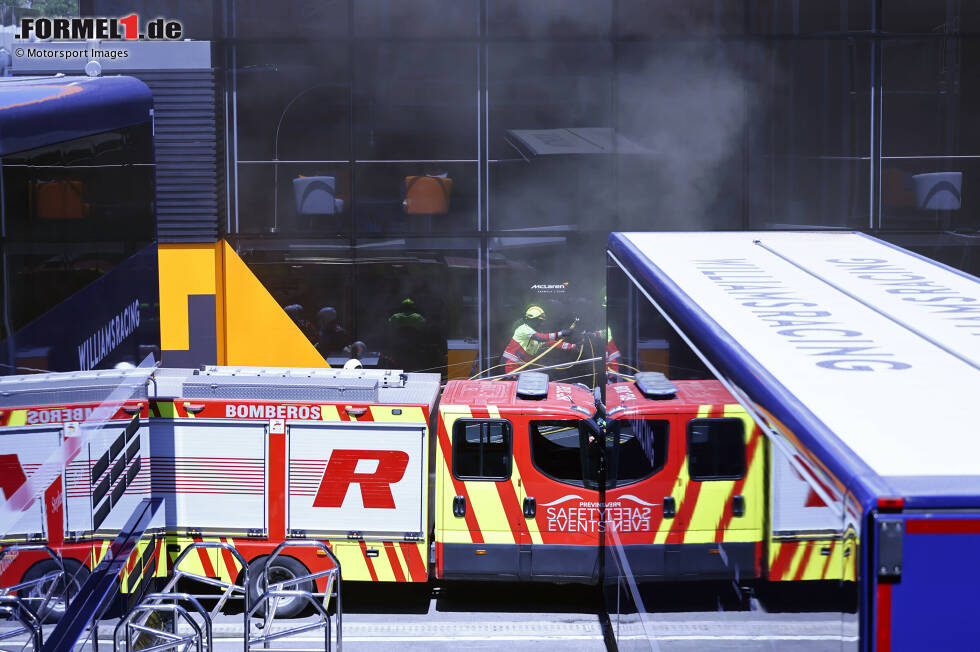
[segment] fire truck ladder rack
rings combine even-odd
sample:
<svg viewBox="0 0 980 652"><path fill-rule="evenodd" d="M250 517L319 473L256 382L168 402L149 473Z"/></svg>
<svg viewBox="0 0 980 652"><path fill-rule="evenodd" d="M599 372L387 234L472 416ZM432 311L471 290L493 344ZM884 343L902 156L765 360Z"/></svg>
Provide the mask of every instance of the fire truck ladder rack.
<svg viewBox="0 0 980 652"><path fill-rule="evenodd" d="M113 652L140 650L142 652L187 652L192 649L198 652L213 652L212 620L207 610L191 595L184 593L153 593L145 596L144 601L134 607L117 625L113 634ZM202 621L203 628L195 619L179 602L188 602ZM189 634L179 633L181 622L185 622L190 630ZM153 618L160 614L169 614L169 619ZM124 635L125 647L120 647L121 635ZM157 626L150 625L151 622L161 624Z"/></svg>
<svg viewBox="0 0 980 652"><path fill-rule="evenodd" d="M249 584L249 576L248 565L244 558L232 545L226 542L194 542L182 551L174 563L173 575L161 592L154 596L171 595L186 596L193 599L214 597L205 595L190 595L182 593L174 593L175 589L181 579L186 578L221 589L223 593L209 614L205 611L208 616L208 620L212 621L229 599L239 597L243 600L244 630L243 636L249 631L249 612L250 602L247 588ZM201 549L218 549L226 551L233 555L242 569L242 585L233 582L227 582L182 569L181 564L185 558ZM210 643L208 648L210 652Z"/></svg>
<svg viewBox="0 0 980 652"><path fill-rule="evenodd" d="M310 540L291 540L280 543L265 562L263 572L263 585L265 589L248 612L247 621L264 606L269 605L264 611L264 621L260 633L254 634L246 630L246 652L253 650L260 643L263 649L268 649L269 642L322 628L324 632L324 651L329 652L331 648L331 618L329 613L330 599L335 597L337 624L336 632L337 651L342 652L341 566L338 559L322 541ZM333 567L328 569L270 584L269 579L269 569L285 548L315 548L331 560ZM279 603L285 599L301 600L313 607L319 617L318 622L308 623L273 632L272 626ZM327 577L327 583L323 593L284 588L315 580ZM276 648L278 652L291 652L285 648Z"/></svg>
<svg viewBox="0 0 980 652"><path fill-rule="evenodd" d="M69 581L62 558L49 547L42 544L12 544L0 551L0 562L9 554L17 555L21 552L42 550L57 564L59 568L40 577L7 587L0 587L0 615L6 619L17 622L19 626L4 632L0 632L0 641L8 640L28 634L34 650L39 650L43 642L43 631L41 621L37 614L45 614L54 601L64 599L66 606L71 594L70 588L74 582L73 578ZM26 592L23 596L18 594Z"/></svg>

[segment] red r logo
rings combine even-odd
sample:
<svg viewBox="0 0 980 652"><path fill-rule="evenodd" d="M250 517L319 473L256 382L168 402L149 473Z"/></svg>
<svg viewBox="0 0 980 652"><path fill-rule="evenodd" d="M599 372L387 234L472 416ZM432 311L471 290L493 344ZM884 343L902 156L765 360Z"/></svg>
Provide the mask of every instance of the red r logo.
<svg viewBox="0 0 980 652"><path fill-rule="evenodd" d="M350 484L356 483L360 485L363 507L368 508L395 509L395 504L390 485L402 480L409 461L409 454L401 451L350 450L334 450L329 460L316 496L313 503L313 507L341 507L346 497ZM377 469L372 473L356 473L357 461L362 460L377 460L378 464Z"/></svg>
<svg viewBox="0 0 980 652"><path fill-rule="evenodd" d="M0 456L0 489L3 493L5 499L9 500L12 495L16 492L18 488L26 482L26 477L16 454L5 454Z"/></svg>

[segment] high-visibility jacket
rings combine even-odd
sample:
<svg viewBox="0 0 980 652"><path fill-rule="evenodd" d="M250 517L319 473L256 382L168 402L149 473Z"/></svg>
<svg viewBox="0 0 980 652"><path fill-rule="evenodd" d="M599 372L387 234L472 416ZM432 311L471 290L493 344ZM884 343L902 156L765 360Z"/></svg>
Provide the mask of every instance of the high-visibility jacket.
<svg viewBox="0 0 980 652"><path fill-rule="evenodd" d="M502 356L502 362L505 366L506 373L512 373L540 353L543 347L547 347L557 343L559 338L557 332L541 333L526 324L521 324L516 329ZM573 344L566 342L560 342L559 349L570 350L574 348Z"/></svg>
<svg viewBox="0 0 980 652"><path fill-rule="evenodd" d="M607 344L605 352L607 373L619 373L619 361L621 354L612 337L611 329L607 327Z"/></svg>

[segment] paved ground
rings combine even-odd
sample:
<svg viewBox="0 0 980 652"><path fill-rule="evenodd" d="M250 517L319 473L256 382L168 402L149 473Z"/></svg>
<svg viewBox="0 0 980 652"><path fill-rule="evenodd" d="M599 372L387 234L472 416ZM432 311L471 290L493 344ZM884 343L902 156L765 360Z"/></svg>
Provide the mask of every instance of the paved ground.
<svg viewBox="0 0 980 652"><path fill-rule="evenodd" d="M640 615L628 599L619 599L621 614L613 613L604 622L599 589L580 586L457 583L439 587L371 586L344 586L343 647L350 652L504 650L508 652L601 651L608 649L604 630L616 635L619 650L682 652L708 650L818 651L856 649L856 627L853 614L842 618L836 610L840 596L830 592L789 590L771 591L756 599L737 595L730 586L695 583L646 585L640 593L648 613ZM242 616L226 613L215 621L215 652L242 651ZM322 631L308 631L273 644L270 649L323 650ZM274 631L315 623L317 619L306 617L277 623ZM100 626L100 639L108 644L114 622ZM0 642L0 650L19 649ZM616 610L615 591L608 602ZM112 650L111 644L100 646L100 650Z"/></svg>

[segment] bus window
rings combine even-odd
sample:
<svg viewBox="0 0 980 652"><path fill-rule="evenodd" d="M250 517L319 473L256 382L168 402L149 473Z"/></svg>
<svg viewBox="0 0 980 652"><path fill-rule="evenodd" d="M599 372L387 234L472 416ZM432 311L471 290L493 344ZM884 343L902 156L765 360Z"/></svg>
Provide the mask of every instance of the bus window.
<svg viewBox="0 0 980 652"><path fill-rule="evenodd" d="M688 425L688 469L690 478L695 481L712 480L734 480L744 477L746 468L746 458L743 420L736 418L716 418L714 419L692 419Z"/></svg>

